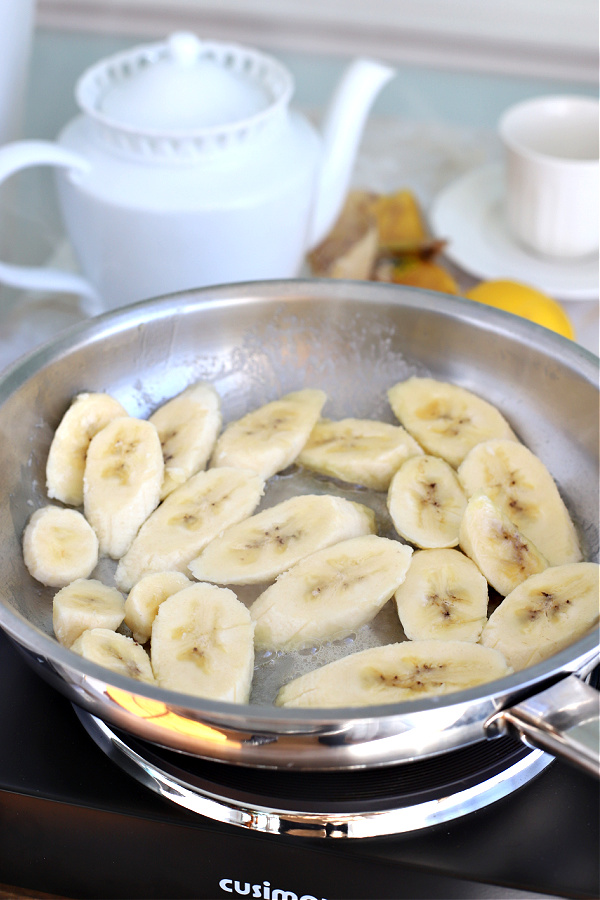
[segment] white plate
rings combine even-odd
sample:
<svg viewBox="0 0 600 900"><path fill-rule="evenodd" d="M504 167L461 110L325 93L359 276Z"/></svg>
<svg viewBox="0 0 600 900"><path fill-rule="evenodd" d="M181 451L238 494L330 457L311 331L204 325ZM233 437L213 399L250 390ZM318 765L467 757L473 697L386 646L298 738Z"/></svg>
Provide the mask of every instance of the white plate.
<svg viewBox="0 0 600 900"><path fill-rule="evenodd" d="M588 300L599 299L599 261L597 255L574 261L547 260L529 253L513 240L505 225L502 204L504 176L502 164L494 164L473 170L448 186L435 198L429 217L433 232L437 237L449 241L444 251L448 259L468 272L483 279L512 279L526 283L560 300Z"/></svg>

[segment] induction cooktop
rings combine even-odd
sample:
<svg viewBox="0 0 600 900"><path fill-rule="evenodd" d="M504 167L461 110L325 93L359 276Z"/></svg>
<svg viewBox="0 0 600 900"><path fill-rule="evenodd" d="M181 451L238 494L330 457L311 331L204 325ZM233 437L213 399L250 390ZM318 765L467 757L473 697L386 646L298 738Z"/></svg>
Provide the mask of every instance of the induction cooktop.
<svg viewBox="0 0 600 900"><path fill-rule="evenodd" d="M600 893L600 811L598 782L561 761L553 761L520 787L478 810L444 822L393 835L341 841L284 833L271 834L239 827L178 805L129 773L92 738L81 714L33 670L9 639L0 633L0 883L72 898L209 898L260 897L264 900L351 900L355 898L445 898L598 897ZM267 773L260 774L261 784L239 767L227 776L238 792L276 793L277 777L270 786ZM338 798L342 789L354 803L352 772L339 781L318 774L321 794ZM195 778L213 778L215 764L193 761ZM386 792L377 776L378 802L386 805ZM523 751L515 746L509 752L523 759ZM432 787L422 785L428 799Z"/></svg>

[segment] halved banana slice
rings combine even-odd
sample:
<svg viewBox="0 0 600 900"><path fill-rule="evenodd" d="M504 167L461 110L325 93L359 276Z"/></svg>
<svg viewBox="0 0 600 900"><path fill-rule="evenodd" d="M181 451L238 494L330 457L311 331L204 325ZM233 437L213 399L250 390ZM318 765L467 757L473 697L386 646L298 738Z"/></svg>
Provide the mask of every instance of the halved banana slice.
<svg viewBox="0 0 600 900"><path fill-rule="evenodd" d="M23 551L25 565L32 576L42 584L55 587L62 587L79 578L87 578L98 563L98 540L96 534L83 515L77 510L50 505L36 510L27 523L23 536Z"/></svg>
<svg viewBox="0 0 600 900"><path fill-rule="evenodd" d="M413 549L396 541L374 535L366 535L344 541L310 555L278 577L277 581L259 596L249 608L255 624L255 643L258 648L289 650L310 646L332 639L345 637L371 620L392 596L405 577Z"/></svg>
<svg viewBox="0 0 600 900"><path fill-rule="evenodd" d="M419 548L428 549L455 547L458 543L459 527L468 501L453 468L443 459L428 454L409 458L394 475L387 495L387 505L395 528L399 535Z"/></svg>
<svg viewBox="0 0 600 900"><path fill-rule="evenodd" d="M218 439L210 463L210 467L231 466L254 470L265 480L293 463L306 441L321 412L327 397L324 391L314 389L305 389L285 395L250 412L238 420L229 424Z"/></svg>
<svg viewBox="0 0 600 900"><path fill-rule="evenodd" d="M400 426L372 420L348 418L334 421L324 419L317 422L296 462L310 470L353 484L358 484L377 491L387 490L393 474L406 459L424 452L415 440Z"/></svg>
<svg viewBox="0 0 600 900"><path fill-rule="evenodd" d="M482 441L494 438L504 438L508 440L517 440L510 426L496 407L463 387L430 378L415 376L397 384L388 390L388 399L395 415L406 429L428 453L441 457L456 469L471 448Z"/></svg>
<svg viewBox="0 0 600 900"><path fill-rule="evenodd" d="M409 641L369 649L352 654L299 677L281 688L275 701L277 706L320 708L390 704L455 692L498 679L512 672L502 654L495 650L470 642L429 640L431 641Z"/></svg>
<svg viewBox="0 0 600 900"><path fill-rule="evenodd" d="M547 568L544 572L531 576L508 595L491 615L481 635L481 645L499 650L517 671L540 662L568 646L599 624L599 565L583 562Z"/></svg>
<svg viewBox="0 0 600 900"><path fill-rule="evenodd" d="M53 629L58 641L66 647L70 647L80 634L89 629L104 628L116 630L124 620L124 598L117 589L106 585L95 579L77 579L56 593L53 599Z"/></svg>
<svg viewBox="0 0 600 900"><path fill-rule="evenodd" d="M531 540L525 537L518 529L492 502L485 494L478 494L469 500L460 526L459 541L461 549L472 559L494 589L505 596L531 575L542 571L548 567L548 562Z"/></svg>
<svg viewBox="0 0 600 900"><path fill-rule="evenodd" d="M451 549L418 550L413 556L405 580L396 591L395 597L399 617L406 636L412 640L453 640L477 642L487 621L488 589L487 581L473 561L457 550Z"/></svg>
<svg viewBox="0 0 600 900"><path fill-rule="evenodd" d="M161 500L165 497L176 487L182 484L192 475L205 468L211 454L221 426L220 398L213 386L206 382L202 381L192 385L157 409L148 419L156 427L161 442L164 461L164 478L161 490Z"/></svg>
<svg viewBox="0 0 600 900"><path fill-rule="evenodd" d="M152 624L161 603L174 593L190 585L191 581L185 574L175 571L166 571L143 576L133 587L125 600L125 615L124 622L130 629L135 640L141 644L146 643L151 636Z"/></svg>
<svg viewBox="0 0 600 900"><path fill-rule="evenodd" d="M158 504L163 477L164 466L160 441L155 427L147 421L131 417L122 417L113 420L91 439L87 454L84 476L84 513L97 534L101 553L117 560L124 555L142 524Z"/></svg>
<svg viewBox="0 0 600 900"><path fill-rule="evenodd" d="M65 413L55 432L50 446L46 469L47 493L49 498L57 499L69 505L80 507L83 503L83 480L86 456L89 444L93 436L115 418L127 416L127 411L116 399L105 393L82 393L76 396Z"/></svg>
<svg viewBox="0 0 600 900"><path fill-rule="evenodd" d="M345 539L375 532L375 517L372 510L360 504L329 495L299 495L264 510L229 528L209 543L199 557L190 562L189 568L196 579L221 584L252 584L270 581L308 555Z"/></svg>
<svg viewBox="0 0 600 900"><path fill-rule="evenodd" d="M162 687L202 697L238 703L248 703L254 664L253 632L254 626L248 610L232 591L207 584L195 584L174 594L161 604L152 627L151 660L155 678Z"/></svg>
<svg viewBox="0 0 600 900"><path fill-rule="evenodd" d="M189 562L199 554L205 546L225 529L250 515L256 507L263 493L264 483L256 473L247 470L225 467L199 472L172 492L151 515L141 528L130 548L117 565L114 582L124 590L129 590L146 574L173 570L186 573Z"/></svg>
<svg viewBox="0 0 600 900"><path fill-rule="evenodd" d="M135 642L132 638L105 628L95 628L84 631L69 648L84 658L108 669L120 675L127 676L146 683L155 683L149 656L141 645Z"/></svg>
<svg viewBox="0 0 600 900"><path fill-rule="evenodd" d="M468 496L481 492L485 492L501 511L518 527L520 531L533 541L552 566L581 561L582 557L576 530L551 474L541 460L524 445L504 440L490 440L472 449L459 468L458 477Z"/></svg>

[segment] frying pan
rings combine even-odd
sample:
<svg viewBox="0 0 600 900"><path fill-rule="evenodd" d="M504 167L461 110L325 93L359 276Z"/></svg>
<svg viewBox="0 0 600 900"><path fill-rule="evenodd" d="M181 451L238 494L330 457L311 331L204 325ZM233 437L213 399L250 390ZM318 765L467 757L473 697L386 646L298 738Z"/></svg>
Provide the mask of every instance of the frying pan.
<svg viewBox="0 0 600 900"><path fill-rule="evenodd" d="M323 413L332 418L353 416L394 420L386 400L386 388L411 375L428 375L464 386L498 406L522 441L548 465L578 527L586 559L598 559L598 359L572 342L521 319L471 301L401 286L341 281L297 280L220 286L145 301L81 323L17 363L0 381L0 624L34 669L75 704L110 724L153 743L199 757L248 766L299 769L345 769L380 766L438 754L507 732L593 772L597 772L598 693L584 682L598 660L598 632L591 633L541 663L500 680L449 695L369 708L313 710L279 709L266 702L237 705L196 698L119 677L60 646L52 636L52 591L31 579L22 561L21 536L31 512L45 503L45 462L52 434L75 393L105 390L119 399L131 415L144 416L198 378L213 382L221 396L225 422L285 392L305 386L324 388L329 398ZM105 560L94 577L107 576Z"/></svg>

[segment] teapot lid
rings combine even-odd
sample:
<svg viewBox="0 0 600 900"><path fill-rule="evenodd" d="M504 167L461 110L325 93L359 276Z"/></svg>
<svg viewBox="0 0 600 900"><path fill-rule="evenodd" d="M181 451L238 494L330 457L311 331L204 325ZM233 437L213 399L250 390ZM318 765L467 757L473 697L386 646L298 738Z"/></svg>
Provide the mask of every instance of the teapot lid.
<svg viewBox="0 0 600 900"><path fill-rule="evenodd" d="M291 76L277 61L257 51L237 45L203 41L191 33L177 32L162 43L135 48L101 62L84 73L76 88L77 99L82 109L106 124L131 132L149 135L187 135L226 129L238 123L264 119L275 108L288 103L293 87Z"/></svg>

